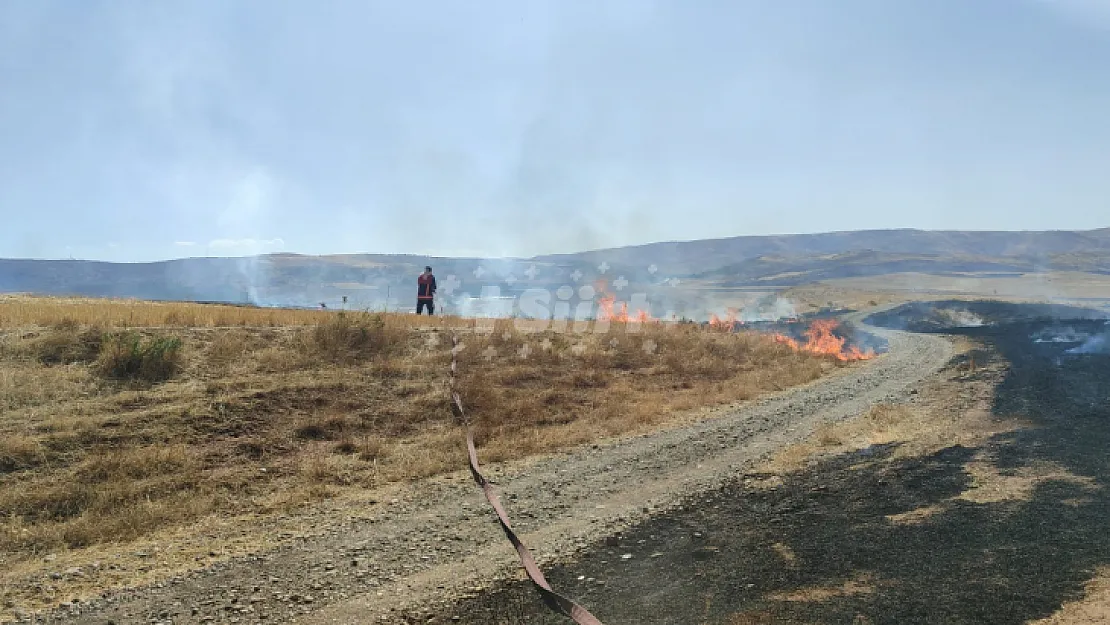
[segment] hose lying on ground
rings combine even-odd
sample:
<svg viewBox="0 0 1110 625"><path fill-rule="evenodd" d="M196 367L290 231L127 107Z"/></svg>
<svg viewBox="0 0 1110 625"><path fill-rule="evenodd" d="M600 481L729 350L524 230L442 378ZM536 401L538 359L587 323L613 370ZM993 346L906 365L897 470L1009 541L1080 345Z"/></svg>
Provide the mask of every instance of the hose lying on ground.
<svg viewBox="0 0 1110 625"><path fill-rule="evenodd" d="M579 625L603 625L601 621L577 603L555 592L545 578L532 555L513 530L507 515L491 485L481 472L473 436L473 428L464 410L457 386L457 375L458 371L457 356L459 349L458 336L452 336L452 358L450 370L450 391L452 412L465 426L470 470L473 477L497 515L501 526L508 539L513 545L528 576L543 598L545 604L554 611L569 617Z"/></svg>

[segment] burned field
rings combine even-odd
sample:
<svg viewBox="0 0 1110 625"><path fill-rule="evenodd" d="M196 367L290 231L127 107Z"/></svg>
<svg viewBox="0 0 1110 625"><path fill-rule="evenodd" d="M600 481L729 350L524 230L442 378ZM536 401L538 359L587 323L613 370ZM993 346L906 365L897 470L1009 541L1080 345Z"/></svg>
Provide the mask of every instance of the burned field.
<svg viewBox="0 0 1110 625"><path fill-rule="evenodd" d="M958 333L968 329L986 326L1009 326L1015 324L1043 323L1047 327L1055 323L1072 321L1079 322L1106 320L1107 312L1088 308L1058 304L1024 304L1000 301L980 301L946 300L931 302L912 302L870 315L867 322L877 326L919 332Z"/></svg>
<svg viewBox="0 0 1110 625"><path fill-rule="evenodd" d="M606 623L975 623L1018 624L1068 614L1071 623L1105 622L1110 605L1096 590L1110 572L1110 454L1110 352L1092 348L1108 327L1094 310L1052 317L1045 308L963 302L898 309L871 321L947 334L965 347L938 377L924 384L909 405L880 406L854 423L831 427L788 462L771 463L764 473L740 475L722 490L690 499L685 506L590 548L587 556L550 570L551 584L580 599ZM527 584L515 583L456 607L454 614L469 623L561 623L560 618L547 614Z"/></svg>

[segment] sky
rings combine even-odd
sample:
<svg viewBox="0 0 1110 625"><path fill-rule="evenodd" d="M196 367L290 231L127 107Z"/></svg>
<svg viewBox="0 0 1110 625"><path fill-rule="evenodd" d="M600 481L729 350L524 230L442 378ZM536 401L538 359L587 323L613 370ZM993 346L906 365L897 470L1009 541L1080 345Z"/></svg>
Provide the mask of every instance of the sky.
<svg viewBox="0 0 1110 625"><path fill-rule="evenodd" d="M431 254L441 256L527 256L669 240L879 228L1007 230L1096 228L1110 226L1110 0L407 0L163 0L5 0L0 3L0 257L81 258L132 262L191 256L235 256L266 252Z"/></svg>

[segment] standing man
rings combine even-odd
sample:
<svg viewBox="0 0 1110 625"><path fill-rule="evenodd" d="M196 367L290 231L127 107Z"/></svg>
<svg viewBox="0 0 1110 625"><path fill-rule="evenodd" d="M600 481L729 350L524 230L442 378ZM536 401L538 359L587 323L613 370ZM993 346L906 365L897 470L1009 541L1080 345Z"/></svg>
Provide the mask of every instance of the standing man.
<svg viewBox="0 0 1110 625"><path fill-rule="evenodd" d="M426 266L423 273L418 278L417 315L421 314L426 305L430 317L434 312L434 296L436 289L436 281L430 266Z"/></svg>

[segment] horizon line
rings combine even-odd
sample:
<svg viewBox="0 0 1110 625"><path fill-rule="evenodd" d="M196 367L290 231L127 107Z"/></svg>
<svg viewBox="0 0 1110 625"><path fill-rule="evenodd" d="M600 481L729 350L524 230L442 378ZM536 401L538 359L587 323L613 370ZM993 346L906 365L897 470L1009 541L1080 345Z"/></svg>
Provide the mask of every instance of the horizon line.
<svg viewBox="0 0 1110 625"><path fill-rule="evenodd" d="M583 255L640 248L661 245L724 241L740 239L761 239L828 236L833 235L897 232L914 232L938 234L972 233L977 234L1040 234L1063 233L1086 234L1110 231L1110 225L1096 228L1078 229L1024 229L1012 230L990 229L937 229L906 227L902 228L881 228L854 230L835 230L807 233L788 233L749 235L737 235L713 238L660 240L621 246L585 249L577 251L544 253L530 256L478 256L468 255L454 256L400 252L340 252L315 254L291 251L271 252L238 256L188 256L140 261L119 261L72 257L0 257L3 261L77 262L112 264L152 264L193 260L227 260L290 256L313 258L370 256L398 256L428 259L526 261L557 257Z"/></svg>

